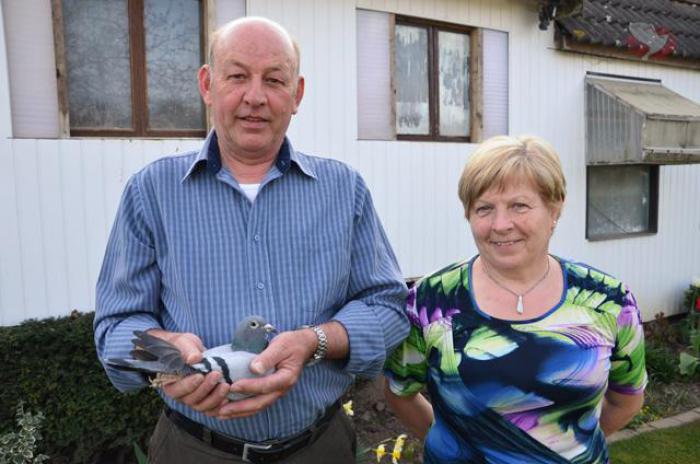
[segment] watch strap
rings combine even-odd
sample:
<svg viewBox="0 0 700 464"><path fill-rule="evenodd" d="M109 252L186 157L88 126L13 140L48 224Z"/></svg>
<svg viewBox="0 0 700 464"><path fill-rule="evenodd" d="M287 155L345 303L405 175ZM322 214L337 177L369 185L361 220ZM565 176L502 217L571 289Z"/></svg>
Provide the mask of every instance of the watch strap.
<svg viewBox="0 0 700 464"><path fill-rule="evenodd" d="M317 339L317 346L315 351L312 355L307 364L309 365L313 365L326 358L328 345L328 341L327 336L324 330L320 326L315 325L311 326L304 326L315 332Z"/></svg>

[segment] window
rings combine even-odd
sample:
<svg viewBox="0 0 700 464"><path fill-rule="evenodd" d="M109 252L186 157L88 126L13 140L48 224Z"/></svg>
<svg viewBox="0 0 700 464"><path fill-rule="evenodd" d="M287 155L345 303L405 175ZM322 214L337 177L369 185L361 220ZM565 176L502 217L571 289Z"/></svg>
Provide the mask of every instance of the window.
<svg viewBox="0 0 700 464"><path fill-rule="evenodd" d="M586 239L598 240L653 233L657 232L658 176L658 165L641 165L589 166L587 170L587 214Z"/></svg>
<svg viewBox="0 0 700 464"><path fill-rule="evenodd" d="M395 28L394 74L396 90L395 94L396 132L399 139L454 139L469 140L471 99L470 94L470 29L465 27L441 25L412 18L397 17Z"/></svg>
<svg viewBox="0 0 700 464"><path fill-rule="evenodd" d="M71 136L205 136L205 108L198 92L196 73L202 62L203 52L203 2L195 0L111 0L107 2L96 2L92 0L63 0L54 2L54 7L57 59L59 70L59 96L61 111L68 116Z"/></svg>
<svg viewBox="0 0 700 464"><path fill-rule="evenodd" d="M504 32L397 15L391 13L357 9L357 48L358 138L366 140L391 140L477 142L493 135L508 133L508 33Z"/></svg>

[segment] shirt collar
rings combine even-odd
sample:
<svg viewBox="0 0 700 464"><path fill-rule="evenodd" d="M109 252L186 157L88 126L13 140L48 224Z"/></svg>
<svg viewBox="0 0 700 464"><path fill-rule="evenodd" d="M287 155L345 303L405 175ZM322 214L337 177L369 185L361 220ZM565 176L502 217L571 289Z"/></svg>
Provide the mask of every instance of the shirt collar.
<svg viewBox="0 0 700 464"><path fill-rule="evenodd" d="M212 130L206 138L202 147L182 179L182 183L203 165L209 173L214 175L218 173L222 166L221 156L218 143L218 139L215 130ZM308 161L297 153L293 148L289 140L286 136L278 153L274 166L283 174L287 172L292 164L296 164L303 173L308 176L316 179L316 175L315 171Z"/></svg>

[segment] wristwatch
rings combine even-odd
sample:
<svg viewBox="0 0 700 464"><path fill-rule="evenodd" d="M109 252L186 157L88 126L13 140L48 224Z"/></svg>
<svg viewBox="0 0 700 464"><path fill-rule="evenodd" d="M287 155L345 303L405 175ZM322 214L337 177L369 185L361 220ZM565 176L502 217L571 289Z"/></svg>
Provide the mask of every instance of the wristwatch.
<svg viewBox="0 0 700 464"><path fill-rule="evenodd" d="M324 330L319 326L314 325L312 326L303 326L304 328L308 328L314 331L316 335L317 339L317 346L315 351L307 363L307 365L312 365L317 363L325 358L327 353L327 336Z"/></svg>

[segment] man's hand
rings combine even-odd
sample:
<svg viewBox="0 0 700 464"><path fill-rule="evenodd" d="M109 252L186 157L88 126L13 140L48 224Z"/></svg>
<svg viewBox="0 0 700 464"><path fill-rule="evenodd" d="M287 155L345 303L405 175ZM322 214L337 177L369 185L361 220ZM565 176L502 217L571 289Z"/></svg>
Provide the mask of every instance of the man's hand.
<svg viewBox="0 0 700 464"><path fill-rule="evenodd" d="M274 367L277 371L270 375L253 379L242 379L231 385L230 391L248 393L256 396L246 399L229 403L221 407L218 412L217 417L223 420L251 416L270 406L287 392L298 381L305 364L316 350L317 338L313 330L309 329L302 329L294 331L284 332L273 339L268 347L251 362L250 368L252 372L261 374Z"/></svg>
<svg viewBox="0 0 700 464"><path fill-rule="evenodd" d="M165 394L186 405L209 416L216 415L218 408L228 402L227 396L229 389L229 385L225 383L219 383L222 374L218 372L211 372L206 375L200 374L194 374L166 384L162 388ZM170 332L160 329L152 329L147 333L165 340L177 347L186 363L191 364L196 363L202 360L202 353L205 348L199 337L191 333Z"/></svg>

